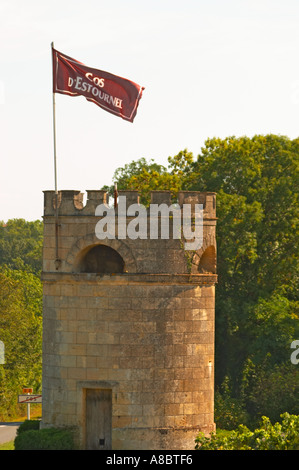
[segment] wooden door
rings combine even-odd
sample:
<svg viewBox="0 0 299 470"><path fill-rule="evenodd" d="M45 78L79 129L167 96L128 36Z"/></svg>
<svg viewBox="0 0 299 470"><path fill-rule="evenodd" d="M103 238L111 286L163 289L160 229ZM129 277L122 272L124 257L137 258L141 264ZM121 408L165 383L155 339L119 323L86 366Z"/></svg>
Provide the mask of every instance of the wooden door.
<svg viewBox="0 0 299 470"><path fill-rule="evenodd" d="M106 450L112 448L112 389L86 389L86 449L91 450Z"/></svg>

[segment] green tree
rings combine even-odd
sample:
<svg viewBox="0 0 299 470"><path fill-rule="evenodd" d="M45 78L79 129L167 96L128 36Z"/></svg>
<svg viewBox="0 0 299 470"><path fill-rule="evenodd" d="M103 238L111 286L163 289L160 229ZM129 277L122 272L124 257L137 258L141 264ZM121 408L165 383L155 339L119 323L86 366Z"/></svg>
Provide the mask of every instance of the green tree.
<svg viewBox="0 0 299 470"><path fill-rule="evenodd" d="M266 299L275 294L291 299L297 299L298 271L298 170L299 139L291 140L286 137L271 135L261 136L207 140L206 144L193 167L196 177L191 189L217 192L217 230L218 272L219 280L216 297L216 312L217 384L221 383L226 375L232 377L235 389L239 385L244 364L247 359L252 339L249 326L250 315L259 299ZM277 321L278 330L282 325L282 318ZM272 350L276 340L273 336Z"/></svg>
<svg viewBox="0 0 299 470"><path fill-rule="evenodd" d="M136 176L144 172L144 171L153 172L160 174L166 173L167 169L163 166L158 164L152 159L148 161L143 157L138 160L124 165L124 166L117 169L114 174L113 181L118 183L118 189L128 189L128 185L130 185L130 180L132 176Z"/></svg>
<svg viewBox="0 0 299 470"><path fill-rule="evenodd" d="M265 416L262 417L261 422L257 428L252 431L242 424L237 429L228 433L212 434L211 438L205 437L201 432L197 437L195 441L195 449L200 450L299 450L299 444L298 436L299 428L299 416L286 413L281 415L280 422L276 422L272 424L270 419Z"/></svg>
<svg viewBox="0 0 299 470"><path fill-rule="evenodd" d="M272 420L279 420L279 416L286 411L293 414L299 414L299 370L290 361L291 351L290 347L294 338L299 338L299 302L274 293L269 299L261 298L251 309L246 327L246 333L248 345L246 349L247 358L244 362L241 391L241 396L250 415L258 419L265 413Z"/></svg>
<svg viewBox="0 0 299 470"><path fill-rule="evenodd" d="M168 158L169 166L167 167L155 163L153 159L147 161L143 158L125 165L123 168L119 168L115 171L113 179L117 184L117 188L121 190L138 190L140 194L140 202L147 206L150 204L150 191L155 190L170 190L172 199L175 201L178 191L182 189L183 185L191 182L193 173L191 165L193 161L193 155L186 149L175 156ZM106 188L112 196L113 193L113 186L107 187Z"/></svg>
<svg viewBox="0 0 299 470"><path fill-rule="evenodd" d="M0 413L1 419L12 418L17 409L17 397L22 391L22 387L28 386L33 387L35 392L39 392L41 388L41 358L42 326L42 289L41 282L37 276L28 272L12 270L1 266L0 273L0 338L5 346L5 363L0 366Z"/></svg>
<svg viewBox="0 0 299 470"><path fill-rule="evenodd" d="M248 272L248 258L245 253L236 252L237 269L244 265L243 274L247 276L246 283L252 295L256 300L261 294L273 292L279 286L288 290L288 296L294 289L294 295L298 282L298 171L299 139L291 140L286 137L269 135L265 136L256 136L251 139L247 137L207 140L206 144L194 165L194 171L197 175L196 182L191 189L203 191L217 191L219 203L218 218L218 236L220 243L220 258L224 250L221 243L230 244L232 229L222 218L223 206L229 204L229 199L223 200L225 195L230 195L236 199L243 198L244 203L256 209L258 218L249 225L247 232L251 233L256 239L256 257ZM233 207L235 219L242 221L242 215ZM238 245L243 244L240 239ZM227 206L226 212L230 211Z"/></svg>
<svg viewBox="0 0 299 470"><path fill-rule="evenodd" d="M138 189L142 196L142 202L149 202L148 194L151 189L169 189L174 198L179 190L213 191L217 193L217 247L218 281L216 292L216 383L219 388L227 376L231 384L231 400L238 399L238 407L242 401L251 411L259 415L263 411L255 404L263 382L278 397L280 393L294 397L293 389L276 385L278 375L288 363L289 341L297 338L298 313L297 309L298 295L298 170L299 140L271 134L237 138L233 136L225 139L208 139L196 160L187 149L168 159L169 168L157 167L152 163L145 167L144 161L134 162L115 173L124 189ZM297 403L295 399L288 402L295 410ZM293 367L290 372L292 378L296 373ZM282 406L287 406L287 400L281 400ZM263 402L266 407L266 397Z"/></svg>
<svg viewBox="0 0 299 470"><path fill-rule="evenodd" d="M10 219L5 223L0 221L0 265L6 265L13 269L22 270L26 270L37 274L41 271L42 263L43 224L42 221L37 220L32 222L25 221L24 219Z"/></svg>
<svg viewBox="0 0 299 470"><path fill-rule="evenodd" d="M101 187L108 192L110 196L114 196L114 184L117 183L117 190L130 190L141 189L141 197L140 202L143 204L147 203L147 198L145 186L146 186L146 179L145 175L155 175L159 176L167 173L167 169L163 166L156 163L151 159L148 161L142 157L136 161L132 161L132 162L116 169L113 176L113 184L110 186L105 186ZM136 182L140 180L141 184Z"/></svg>

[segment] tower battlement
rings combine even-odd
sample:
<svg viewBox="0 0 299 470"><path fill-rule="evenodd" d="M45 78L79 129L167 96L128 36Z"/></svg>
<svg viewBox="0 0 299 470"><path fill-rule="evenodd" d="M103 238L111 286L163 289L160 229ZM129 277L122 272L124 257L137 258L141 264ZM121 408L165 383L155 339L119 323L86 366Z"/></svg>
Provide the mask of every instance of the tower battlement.
<svg viewBox="0 0 299 470"><path fill-rule="evenodd" d="M54 191L44 191L44 243L43 272L56 271L59 264L59 270L63 272L77 272L81 265L80 261L83 253L98 244L105 244L117 251L121 251L122 256L127 259L125 271L130 272L191 273L201 273L205 272L216 273L216 241L215 237L216 223L216 194L211 192L179 191L176 204L172 201L170 191L151 191L151 200L150 207L145 209L147 218L146 227L146 237L138 236L132 239L126 234L132 216L122 217L127 214L119 211L120 206L115 207L109 206L109 197L106 191L100 190L87 190L87 200L84 206L83 201L84 194L78 190L63 190L58 193L58 208L56 212L56 196ZM152 217L150 212L153 205L170 208L172 205L181 212L182 219L186 205L191 205L190 220L192 225L192 211L196 204L202 205L202 244L198 247L191 243L189 249L196 252L187 254L181 246L193 239L184 236L183 224L181 220L172 218L169 211L156 213L156 218ZM107 215L97 215L96 209L101 205L114 210L113 232L103 239L98 237L97 224ZM126 196L126 209L135 204L139 204L139 191L127 191L118 191L118 196ZM159 221L163 217L167 217L168 240L161 236L161 226ZM156 222L157 236L151 237L152 221ZM122 228L126 232L125 238L121 232ZM200 260L205 252L203 261L200 266ZM210 263L206 265L206 254ZM56 260L54 253L56 245Z"/></svg>
<svg viewBox="0 0 299 470"><path fill-rule="evenodd" d="M63 215L90 216L95 215L95 210L98 205L103 204L109 204L109 196L107 192L103 190L87 190L87 200L85 206L83 202L84 194L78 190L63 190L58 192L58 203L59 215ZM169 206L176 203L182 208L184 204L189 204L193 206L196 204L203 204L204 218L216 218L216 194L212 192L178 191L177 202L171 201L171 191L156 191L151 191L151 204L165 204ZM56 197L54 191L44 191L44 216L55 215ZM127 205L138 204L140 199L138 191L132 190L119 190L117 195L126 197Z"/></svg>

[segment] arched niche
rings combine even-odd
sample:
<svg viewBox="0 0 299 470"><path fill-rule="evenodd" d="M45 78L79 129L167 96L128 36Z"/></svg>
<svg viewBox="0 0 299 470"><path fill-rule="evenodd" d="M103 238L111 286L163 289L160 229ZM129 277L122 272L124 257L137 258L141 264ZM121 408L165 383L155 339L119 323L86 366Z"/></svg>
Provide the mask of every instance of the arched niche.
<svg viewBox="0 0 299 470"><path fill-rule="evenodd" d="M211 245L206 248L203 253L200 259L198 266L198 272L201 273L211 273L215 274L216 272L216 252L215 247Z"/></svg>
<svg viewBox="0 0 299 470"><path fill-rule="evenodd" d="M80 254L77 259L75 270L81 273L113 274L123 273L125 268L125 264L123 259L119 253L111 247L104 245L96 245L89 247L85 248Z"/></svg>

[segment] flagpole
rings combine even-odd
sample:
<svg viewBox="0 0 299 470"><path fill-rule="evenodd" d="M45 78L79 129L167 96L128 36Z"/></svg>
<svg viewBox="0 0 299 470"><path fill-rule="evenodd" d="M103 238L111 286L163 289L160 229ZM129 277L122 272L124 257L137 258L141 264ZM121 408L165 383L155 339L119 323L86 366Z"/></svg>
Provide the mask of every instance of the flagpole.
<svg viewBox="0 0 299 470"><path fill-rule="evenodd" d="M55 194L55 246L56 250L55 263L56 271L60 265L60 260L58 254L58 226L59 228L58 219L58 199L57 176L57 167L56 144L56 107L54 87L52 87L53 112L53 133L54 155L54 172ZM54 42L51 43L52 65L52 79L54 82L54 76L53 71L54 73L53 54Z"/></svg>
<svg viewBox="0 0 299 470"><path fill-rule="evenodd" d="M56 148L56 109L55 94L53 90L52 94L53 100L53 132L54 152L54 170L55 190L55 194L58 194L57 187L57 167ZM51 44L51 48L53 51L54 46L54 42L52 42ZM53 64L53 53L52 55L52 66Z"/></svg>

